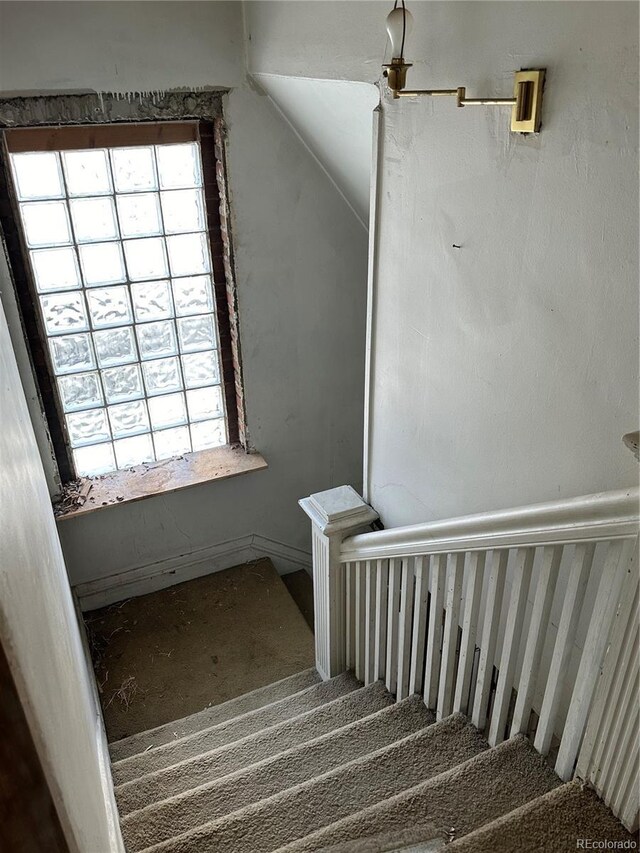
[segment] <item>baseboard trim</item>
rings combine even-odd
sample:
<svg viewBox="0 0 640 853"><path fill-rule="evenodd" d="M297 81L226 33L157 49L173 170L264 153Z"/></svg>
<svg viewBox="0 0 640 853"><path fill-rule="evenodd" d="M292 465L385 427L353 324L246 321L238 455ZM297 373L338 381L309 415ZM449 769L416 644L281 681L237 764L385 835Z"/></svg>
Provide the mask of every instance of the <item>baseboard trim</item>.
<svg viewBox="0 0 640 853"><path fill-rule="evenodd" d="M189 553L133 568L129 570L102 578L78 584L73 587L83 612L106 606L130 598L142 595L263 557L269 557L280 575L304 569L311 573L311 554L305 550L256 534L251 534Z"/></svg>
<svg viewBox="0 0 640 853"><path fill-rule="evenodd" d="M312 575L312 557L310 552L255 534L252 545L256 553L256 557L268 556L281 576L303 569Z"/></svg>

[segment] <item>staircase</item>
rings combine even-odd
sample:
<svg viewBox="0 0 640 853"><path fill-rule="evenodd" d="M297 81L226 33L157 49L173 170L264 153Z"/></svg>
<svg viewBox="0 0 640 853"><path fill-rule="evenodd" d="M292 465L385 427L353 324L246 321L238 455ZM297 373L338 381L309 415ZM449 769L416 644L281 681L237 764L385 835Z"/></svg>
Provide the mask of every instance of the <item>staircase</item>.
<svg viewBox="0 0 640 853"><path fill-rule="evenodd" d="M250 853L320 851L350 853L404 850L425 853L446 847L453 852L538 851L553 853L576 850L576 837L628 841L631 837L596 797L577 782L563 783L521 734L492 748L474 726L459 712L438 721L417 694L397 701L380 681L364 686L349 671L323 682L314 668L181 720L114 742L111 747L113 778L127 853Z"/></svg>

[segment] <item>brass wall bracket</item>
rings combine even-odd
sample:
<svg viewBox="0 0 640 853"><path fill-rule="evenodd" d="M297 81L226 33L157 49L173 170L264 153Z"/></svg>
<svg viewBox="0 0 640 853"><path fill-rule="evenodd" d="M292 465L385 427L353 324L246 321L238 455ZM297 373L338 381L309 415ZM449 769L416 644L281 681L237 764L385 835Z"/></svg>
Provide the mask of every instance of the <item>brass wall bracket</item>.
<svg viewBox="0 0 640 853"><path fill-rule="evenodd" d="M524 133L539 132L540 124L543 86L545 73L544 69L522 70L515 73L514 96L509 98L467 98L465 86L451 89L413 90L404 89L408 64L397 62L384 68L394 98L425 96L437 97L442 96L456 97L457 107L476 106L508 106L512 107L511 128L513 132Z"/></svg>
<svg viewBox="0 0 640 853"><path fill-rule="evenodd" d="M516 103L512 111L511 126L511 131L522 133L538 132L540 127L542 100L545 73L544 69L521 70L515 74L514 93L516 99Z"/></svg>

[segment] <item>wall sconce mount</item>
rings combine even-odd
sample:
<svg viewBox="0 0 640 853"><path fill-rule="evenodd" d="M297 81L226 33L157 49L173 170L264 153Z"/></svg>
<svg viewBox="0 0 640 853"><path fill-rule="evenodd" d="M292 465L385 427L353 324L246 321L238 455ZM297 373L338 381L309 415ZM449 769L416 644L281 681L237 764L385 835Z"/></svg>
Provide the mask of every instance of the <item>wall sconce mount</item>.
<svg viewBox="0 0 640 853"><path fill-rule="evenodd" d="M511 98L468 98L465 86L448 89L406 89L407 70L413 65L404 61L404 44L412 25L412 16L405 7L404 0L399 5L397 1L387 20L387 30L391 44L393 57L390 63L383 65L383 72L394 98L404 98L421 96L440 97L455 97L457 107L476 106L510 106L512 110L511 115L511 131L521 133L539 132L545 69L528 69L515 72L514 92Z"/></svg>

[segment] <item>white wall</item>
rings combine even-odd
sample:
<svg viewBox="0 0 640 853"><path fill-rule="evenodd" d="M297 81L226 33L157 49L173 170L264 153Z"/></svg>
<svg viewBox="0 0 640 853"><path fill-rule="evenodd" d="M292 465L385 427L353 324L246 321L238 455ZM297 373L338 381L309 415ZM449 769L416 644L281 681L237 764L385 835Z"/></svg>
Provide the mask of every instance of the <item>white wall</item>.
<svg viewBox="0 0 640 853"><path fill-rule="evenodd" d="M368 229L369 215L371 163L372 157L372 113L379 101L379 92L375 86L359 82L313 79L266 74L254 74L253 78L271 98L330 177L362 223Z"/></svg>
<svg viewBox="0 0 640 853"><path fill-rule="evenodd" d="M456 109L448 99L389 102L384 107L384 161L381 174L372 410L370 499L388 526L618 488L637 482L637 465L620 438L638 425L638 183L637 160L638 6L630 3L448 3L446 16L433 19L428 37L418 33L415 56L430 55L432 75L418 68L411 85L468 84L470 94L509 94L515 67L548 68L541 135L525 138L508 133L509 114L499 109Z"/></svg>
<svg viewBox="0 0 640 853"><path fill-rule="evenodd" d="M0 2L0 86L3 92L19 94L71 91L134 92L166 90L171 88L224 87L236 85L244 78L242 11L240 2L135 2L57 2L53 8L49 2L12 2Z"/></svg>
<svg viewBox="0 0 640 853"><path fill-rule="evenodd" d="M48 489L52 497L59 496L61 483L47 422L44 416L42 402L37 385L20 315L16 296L3 253L0 263L2 270L0 277L0 302L4 311L18 368L45 474Z"/></svg>
<svg viewBox="0 0 640 853"><path fill-rule="evenodd" d="M361 475L367 233L318 163L265 95L242 83L243 56L238 44L242 11L240 3L117 3L80 4L16 3L0 3L0 21L6 42L0 66L1 88L16 90L84 89L88 86L111 91L228 85L235 86L224 107L228 126L230 185L236 219L234 228L241 337L248 423L252 444L267 458L269 470L123 506L114 506L85 517L59 522L60 534L72 583L82 583L161 563L164 568L176 557L196 555L217 544L256 534L309 554L311 534L296 501L303 495L346 482L360 483ZM167 45L171 45L171 61L167 61Z"/></svg>
<svg viewBox="0 0 640 853"><path fill-rule="evenodd" d="M253 73L273 74L322 79L374 82L378 80L386 42L385 19L394 4L385 0L253 0L248 0L244 5L249 70ZM438 3L428 3L429 7L446 7L450 0ZM422 6L422 2L409 4L416 14L415 7Z"/></svg>
<svg viewBox="0 0 640 853"><path fill-rule="evenodd" d="M620 438L638 425L637 342L638 338L637 3L411 2L415 28L407 44L411 88L466 85L470 95L510 95L516 68L548 68L541 135L524 139L508 133L508 109L457 109L449 99L386 102L383 107L373 342L369 497L388 527L618 487L637 481L637 466ZM256 73L377 81L385 51L384 20L390 5L377 2L247 2L248 65Z"/></svg>
<svg viewBox="0 0 640 853"><path fill-rule="evenodd" d="M0 410L2 417L0 441L0 637L55 804L72 853L105 853L122 849L113 805L107 755L102 750L101 724L84 655L45 478L17 368L3 311L0 307ZM3 280L7 268L0 270Z"/></svg>
<svg viewBox="0 0 640 853"><path fill-rule="evenodd" d="M252 442L269 462L268 470L122 506L117 505L81 518L60 522L60 531L73 582L80 583L254 533L308 551L309 528L296 502L303 495L344 482L358 482L361 476L366 255L366 233L322 171L266 97L247 87L230 94L225 111L229 128L229 175L236 218L234 233L247 413Z"/></svg>

